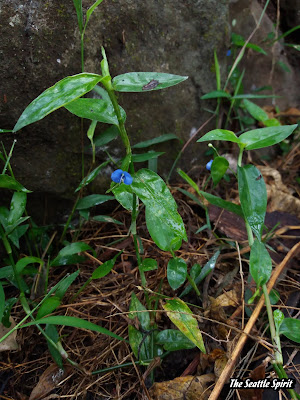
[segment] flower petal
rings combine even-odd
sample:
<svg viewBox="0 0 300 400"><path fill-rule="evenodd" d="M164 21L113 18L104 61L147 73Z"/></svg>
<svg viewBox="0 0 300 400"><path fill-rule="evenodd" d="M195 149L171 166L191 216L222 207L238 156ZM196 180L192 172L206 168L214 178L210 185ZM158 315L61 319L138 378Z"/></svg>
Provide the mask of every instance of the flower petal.
<svg viewBox="0 0 300 400"><path fill-rule="evenodd" d="M132 183L133 179L131 175L128 172L124 171L123 172L124 178L123 182L127 185L133 184Z"/></svg>
<svg viewBox="0 0 300 400"><path fill-rule="evenodd" d="M112 182L113 181L117 183L120 183L122 178L123 172L121 169L118 169L114 171L111 175Z"/></svg>
<svg viewBox="0 0 300 400"><path fill-rule="evenodd" d="M213 162L213 160L210 160L206 165L206 169L210 171L211 170L211 166Z"/></svg>

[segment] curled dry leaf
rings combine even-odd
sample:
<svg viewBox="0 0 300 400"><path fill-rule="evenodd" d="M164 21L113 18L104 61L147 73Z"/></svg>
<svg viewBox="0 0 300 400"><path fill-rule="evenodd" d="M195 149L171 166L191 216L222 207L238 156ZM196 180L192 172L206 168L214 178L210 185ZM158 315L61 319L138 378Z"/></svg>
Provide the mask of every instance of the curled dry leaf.
<svg viewBox="0 0 300 400"><path fill-rule="evenodd" d="M33 390L30 396L29 400L44 400L49 393L56 388L59 383L69 375L72 370L72 366L65 366L64 369L59 368L56 364L53 364L48 367L40 377L38 382L36 386Z"/></svg>
<svg viewBox="0 0 300 400"><path fill-rule="evenodd" d="M0 353L1 351L14 350L18 350L19 348L18 344L16 340L17 335L17 331L14 331L12 334L7 337L4 341L0 343ZM11 326L7 329L1 322L0 327L0 338L2 337L10 331L16 325L12 317L10 317L9 320L11 322Z"/></svg>
<svg viewBox="0 0 300 400"><path fill-rule="evenodd" d="M266 184L268 200L268 211L270 212L278 210L282 210L296 215L300 215L300 200L294 196L291 191L282 183L282 179L280 173L276 170L272 168L263 166L258 167L264 177Z"/></svg>
<svg viewBox="0 0 300 400"><path fill-rule="evenodd" d="M200 376L188 376L175 378L174 380L170 381L155 383L151 388L149 392L152 400L207 400L211 392L209 383L214 382L215 378L214 374L207 374Z"/></svg>

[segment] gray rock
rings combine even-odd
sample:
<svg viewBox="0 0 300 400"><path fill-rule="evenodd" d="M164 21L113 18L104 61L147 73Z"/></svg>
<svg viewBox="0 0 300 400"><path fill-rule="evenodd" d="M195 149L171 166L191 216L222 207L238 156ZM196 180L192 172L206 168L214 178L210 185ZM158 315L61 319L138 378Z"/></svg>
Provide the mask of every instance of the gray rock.
<svg viewBox="0 0 300 400"><path fill-rule="evenodd" d="M100 73L101 45L106 49L112 76L131 71L156 71L190 76L189 80L170 89L148 93L119 95L119 99L127 114L127 129L133 143L167 133L175 133L186 142L193 127L197 127L207 119L208 113L200 112L199 101L201 95L215 88L213 49L217 50L223 64L228 38L228 0L187 0L183 1L165 0L149 0L145 1L127 0L105 0L92 15L85 36L85 71ZM80 39L75 11L71 0L64 1L50 0L43 2L36 0L2 0L0 7L0 58L1 62L0 127L7 129L12 128L26 106L44 90L66 76L81 72L80 61ZM18 140L11 162L17 178L28 188L38 193L47 193L62 198L70 198L81 179L81 136L79 119L63 109L48 116L40 122L27 126L16 135ZM171 142L161 147L169 152L162 160L162 173L167 172L179 148ZM2 138L8 151L13 138L13 134L3 134ZM120 156L120 143L116 142L110 149L112 155ZM94 190L106 190L103 175L100 179L102 189L94 185ZM201 146L197 145L191 152L196 156L201 154ZM85 155L86 169L90 162L90 156ZM98 163L102 161L103 153L98 152ZM99 126L99 131L107 126ZM84 143L88 143L83 133ZM193 156L188 155L189 162Z"/></svg>

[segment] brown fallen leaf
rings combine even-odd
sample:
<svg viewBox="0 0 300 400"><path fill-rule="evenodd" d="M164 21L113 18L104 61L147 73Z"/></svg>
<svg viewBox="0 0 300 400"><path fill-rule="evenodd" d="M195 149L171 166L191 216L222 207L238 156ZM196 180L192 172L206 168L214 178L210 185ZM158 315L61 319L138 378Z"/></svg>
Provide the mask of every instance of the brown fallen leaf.
<svg viewBox="0 0 300 400"><path fill-rule="evenodd" d="M7 337L4 341L0 343L0 353L1 351L14 350L18 350L19 346L16 340L17 335L17 331L15 331ZM0 338L2 337L10 331L16 325L12 317L10 317L9 320L11 322L11 326L7 329L1 322L0 327Z"/></svg>
<svg viewBox="0 0 300 400"><path fill-rule="evenodd" d="M43 373L40 377L38 382L36 386L32 391L29 400L43 400L50 392L56 388L59 383L69 375L72 370L72 367L68 365L63 367L64 369L59 368L56 364L51 364Z"/></svg>
<svg viewBox="0 0 300 400"><path fill-rule="evenodd" d="M207 386L209 382L214 382L215 378L214 374L207 374L200 376L192 376L178 377L171 381L161 382L155 383L151 388L149 392L151 396L152 400L207 400L211 392Z"/></svg>

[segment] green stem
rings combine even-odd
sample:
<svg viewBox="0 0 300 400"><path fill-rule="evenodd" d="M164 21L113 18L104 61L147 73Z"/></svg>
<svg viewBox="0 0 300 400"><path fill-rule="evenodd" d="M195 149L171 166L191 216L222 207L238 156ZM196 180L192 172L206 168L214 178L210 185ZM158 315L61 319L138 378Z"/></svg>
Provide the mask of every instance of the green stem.
<svg viewBox="0 0 300 400"><path fill-rule="evenodd" d="M200 298L201 294L199 290L194 281L188 273L187 274L187 278L191 286L192 286L195 291L197 295L198 296L199 296Z"/></svg>
<svg viewBox="0 0 300 400"><path fill-rule="evenodd" d="M282 364L277 364L276 362L272 364L273 366L273 368L277 374L278 375L279 379L289 379L284 369ZM295 390L293 389L287 389L287 390L291 396L291 399L294 400L299 400L299 398Z"/></svg>
<svg viewBox="0 0 300 400"><path fill-rule="evenodd" d="M83 74L84 71L84 30L81 34L81 70Z"/></svg>
<svg viewBox="0 0 300 400"><path fill-rule="evenodd" d="M275 363L278 364L283 364L283 359L281 349L280 339L276 332L276 330L273 316L272 309L269 296L266 285L265 283L262 287L263 292L265 300L265 303L267 311L272 342L274 346L274 351Z"/></svg>
<svg viewBox="0 0 300 400"><path fill-rule="evenodd" d="M240 147L240 150L238 158L238 166L241 167L242 165L242 159L244 148L245 147Z"/></svg>

